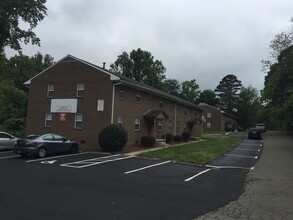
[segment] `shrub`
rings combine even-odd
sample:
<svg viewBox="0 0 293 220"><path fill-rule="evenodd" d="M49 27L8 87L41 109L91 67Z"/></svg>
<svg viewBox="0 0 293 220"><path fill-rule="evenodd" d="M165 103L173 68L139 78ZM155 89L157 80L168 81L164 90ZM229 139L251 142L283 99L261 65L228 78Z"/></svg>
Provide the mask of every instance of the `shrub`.
<svg viewBox="0 0 293 220"><path fill-rule="evenodd" d="M155 137L149 136L143 136L141 139L141 145L145 147L150 147L154 146L154 145L156 141Z"/></svg>
<svg viewBox="0 0 293 220"><path fill-rule="evenodd" d="M186 141L184 142L188 141L191 136L190 132L183 132L182 135L183 141Z"/></svg>
<svg viewBox="0 0 293 220"><path fill-rule="evenodd" d="M182 136L180 135L175 135L174 138L174 142L182 142Z"/></svg>
<svg viewBox="0 0 293 220"><path fill-rule="evenodd" d="M128 140L128 135L124 128L114 124L111 124L103 129L100 133L99 136L99 144L103 151L110 152L121 151L124 147L126 144Z"/></svg>
<svg viewBox="0 0 293 220"><path fill-rule="evenodd" d="M171 144L173 140L173 135L169 133L167 133L166 136L166 142L167 144Z"/></svg>

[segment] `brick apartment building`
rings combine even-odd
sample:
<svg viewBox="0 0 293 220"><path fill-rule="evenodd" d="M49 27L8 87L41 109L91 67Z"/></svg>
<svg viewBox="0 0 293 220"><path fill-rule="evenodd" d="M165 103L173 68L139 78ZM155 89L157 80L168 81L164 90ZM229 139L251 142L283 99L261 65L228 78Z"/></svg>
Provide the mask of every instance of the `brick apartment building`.
<svg viewBox="0 0 293 220"><path fill-rule="evenodd" d="M238 128L237 118L236 117L221 110L213 106L209 105L205 103L200 103L199 105L202 110L203 108L203 118L204 116L203 125L203 131L224 131L226 130L233 131Z"/></svg>
<svg viewBox="0 0 293 220"><path fill-rule="evenodd" d="M26 134L37 134L50 132L60 134L78 142L83 146L92 147L98 146L98 135L103 128L113 123L118 124L124 127L128 133L128 141L127 145L140 144L141 137L147 135L160 139L168 132L174 135L181 134L185 131L190 132L192 137L201 137L201 127L202 109L195 105L182 99L128 78L117 74L75 57L68 55L55 64L24 83L29 87L29 95L27 115Z"/></svg>

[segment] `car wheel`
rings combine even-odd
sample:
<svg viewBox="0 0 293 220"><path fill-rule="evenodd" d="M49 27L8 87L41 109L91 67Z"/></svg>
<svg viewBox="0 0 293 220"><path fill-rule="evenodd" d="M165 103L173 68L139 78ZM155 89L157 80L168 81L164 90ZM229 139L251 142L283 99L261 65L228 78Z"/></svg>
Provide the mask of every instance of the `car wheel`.
<svg viewBox="0 0 293 220"><path fill-rule="evenodd" d="M78 153L78 146L74 145L72 145L71 147L70 145L69 153L71 154Z"/></svg>
<svg viewBox="0 0 293 220"><path fill-rule="evenodd" d="M46 156L47 155L47 151L46 148L42 147L38 149L40 150L37 151L37 156L40 158L42 158Z"/></svg>

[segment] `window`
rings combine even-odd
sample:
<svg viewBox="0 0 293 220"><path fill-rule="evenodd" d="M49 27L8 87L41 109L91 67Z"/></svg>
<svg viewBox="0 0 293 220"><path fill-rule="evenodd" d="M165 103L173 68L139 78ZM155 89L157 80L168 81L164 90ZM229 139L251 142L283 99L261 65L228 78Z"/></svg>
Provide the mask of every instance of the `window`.
<svg viewBox="0 0 293 220"><path fill-rule="evenodd" d="M81 113L76 113L75 116L75 124L74 128L81 129L82 127L83 118L83 114Z"/></svg>
<svg viewBox="0 0 293 220"><path fill-rule="evenodd" d="M158 120L158 131L162 131L163 125L161 120Z"/></svg>
<svg viewBox="0 0 293 220"><path fill-rule="evenodd" d="M54 84L50 83L48 85L47 97L53 97L54 93Z"/></svg>
<svg viewBox="0 0 293 220"><path fill-rule="evenodd" d="M211 122L207 122L207 128L211 128Z"/></svg>
<svg viewBox="0 0 293 220"><path fill-rule="evenodd" d="M207 118L211 118L211 112L207 112Z"/></svg>
<svg viewBox="0 0 293 220"><path fill-rule="evenodd" d="M160 108L163 108L164 104L163 100L160 100L159 105Z"/></svg>
<svg viewBox="0 0 293 220"><path fill-rule="evenodd" d="M119 94L119 96L120 100L124 100L125 98L125 94L124 89L120 89Z"/></svg>
<svg viewBox="0 0 293 220"><path fill-rule="evenodd" d="M184 123L184 131L186 131L187 125L188 124Z"/></svg>
<svg viewBox="0 0 293 220"><path fill-rule="evenodd" d="M168 124L168 130L171 131L172 129L172 121L170 120Z"/></svg>
<svg viewBox="0 0 293 220"><path fill-rule="evenodd" d="M153 96L151 95L149 95L149 101L152 102L153 100Z"/></svg>
<svg viewBox="0 0 293 220"><path fill-rule="evenodd" d="M177 131L179 131L180 127L180 123L181 122L177 121L177 129L176 127Z"/></svg>
<svg viewBox="0 0 293 220"><path fill-rule="evenodd" d="M139 118L135 118L135 126L134 124L135 131L140 131L141 119Z"/></svg>
<svg viewBox="0 0 293 220"><path fill-rule="evenodd" d="M52 135L47 135L42 138L44 141L53 141L54 139Z"/></svg>
<svg viewBox="0 0 293 220"><path fill-rule="evenodd" d="M46 113L45 123L45 127L52 127L52 114L50 113Z"/></svg>
<svg viewBox="0 0 293 220"><path fill-rule="evenodd" d="M136 103L141 103L141 96L140 95L136 95Z"/></svg>
<svg viewBox="0 0 293 220"><path fill-rule="evenodd" d="M117 124L122 127L123 127L123 115L118 115L118 120Z"/></svg>
<svg viewBox="0 0 293 220"><path fill-rule="evenodd" d="M83 97L84 95L84 83L77 83L77 97Z"/></svg>
<svg viewBox="0 0 293 220"><path fill-rule="evenodd" d="M186 108L185 108L184 113L186 116L188 112Z"/></svg>

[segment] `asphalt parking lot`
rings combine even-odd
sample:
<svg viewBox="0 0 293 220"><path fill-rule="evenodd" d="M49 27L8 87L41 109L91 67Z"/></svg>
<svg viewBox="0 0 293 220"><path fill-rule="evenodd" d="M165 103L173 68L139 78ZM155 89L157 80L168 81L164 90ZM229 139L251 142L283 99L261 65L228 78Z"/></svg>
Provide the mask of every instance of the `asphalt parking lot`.
<svg viewBox="0 0 293 220"><path fill-rule="evenodd" d="M233 200L237 199L243 190L243 183L247 173L253 167L260 157L263 146L263 141L245 139L235 149L203 167L199 167L165 161L152 160L125 155L105 155L93 153L83 153L67 155L57 155L41 159L20 157L12 152L0 152L0 171L1 175L0 188L0 218L9 220L22 219L134 219L191 219L209 211L222 206Z"/></svg>

